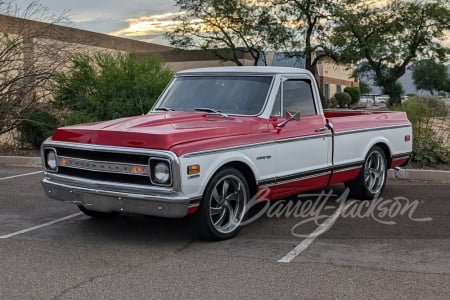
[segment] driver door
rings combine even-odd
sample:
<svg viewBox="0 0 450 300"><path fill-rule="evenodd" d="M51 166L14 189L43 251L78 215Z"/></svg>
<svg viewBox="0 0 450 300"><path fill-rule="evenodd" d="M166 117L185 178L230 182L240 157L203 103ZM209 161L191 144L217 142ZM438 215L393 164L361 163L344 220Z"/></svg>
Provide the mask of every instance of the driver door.
<svg viewBox="0 0 450 300"><path fill-rule="evenodd" d="M309 190L326 186L331 174L331 155L332 135L326 126L326 121L324 115L317 113L322 111L317 108L310 79L284 78L281 82L272 114L271 121L275 124L279 124L286 120L286 112L293 114L300 112L300 121L292 120L275 129L276 174L276 185L271 188L273 196L279 198Z"/></svg>

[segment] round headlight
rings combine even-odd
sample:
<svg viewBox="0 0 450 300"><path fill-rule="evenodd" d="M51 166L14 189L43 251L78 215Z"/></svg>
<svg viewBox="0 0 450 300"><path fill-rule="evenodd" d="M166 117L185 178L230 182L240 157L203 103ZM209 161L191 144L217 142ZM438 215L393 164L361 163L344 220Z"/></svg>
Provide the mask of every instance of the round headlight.
<svg viewBox="0 0 450 300"><path fill-rule="evenodd" d="M57 169L57 160L56 153L53 151L49 151L46 156L46 162L48 169L53 170L53 171Z"/></svg>
<svg viewBox="0 0 450 300"><path fill-rule="evenodd" d="M154 167L154 178L157 183L164 184L168 183L170 179L170 170L169 165L165 162L158 162Z"/></svg>

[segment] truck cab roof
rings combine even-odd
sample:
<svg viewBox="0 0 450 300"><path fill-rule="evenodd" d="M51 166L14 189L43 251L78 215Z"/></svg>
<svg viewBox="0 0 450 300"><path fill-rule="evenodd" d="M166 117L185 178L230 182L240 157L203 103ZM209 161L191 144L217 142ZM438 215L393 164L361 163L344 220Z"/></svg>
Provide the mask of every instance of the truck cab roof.
<svg viewBox="0 0 450 300"><path fill-rule="evenodd" d="M280 74L311 74L308 70L299 68L287 67L261 66L231 66L227 67L212 67L189 69L180 71L175 74L180 75L203 74L220 73L222 74L227 73L232 73L255 74L265 74L269 75Z"/></svg>

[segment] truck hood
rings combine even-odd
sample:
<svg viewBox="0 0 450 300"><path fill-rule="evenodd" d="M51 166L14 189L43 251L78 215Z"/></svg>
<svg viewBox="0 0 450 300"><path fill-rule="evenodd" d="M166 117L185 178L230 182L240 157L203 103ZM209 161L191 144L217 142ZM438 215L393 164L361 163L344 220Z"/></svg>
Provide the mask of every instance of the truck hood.
<svg viewBox="0 0 450 300"><path fill-rule="evenodd" d="M90 144L167 150L181 144L220 138L227 138L235 136L242 136L269 131L269 126L267 120L255 117L237 117L233 116L225 117L200 113L168 112L151 114L96 123L84 124L65 127L57 129L51 139L57 141Z"/></svg>

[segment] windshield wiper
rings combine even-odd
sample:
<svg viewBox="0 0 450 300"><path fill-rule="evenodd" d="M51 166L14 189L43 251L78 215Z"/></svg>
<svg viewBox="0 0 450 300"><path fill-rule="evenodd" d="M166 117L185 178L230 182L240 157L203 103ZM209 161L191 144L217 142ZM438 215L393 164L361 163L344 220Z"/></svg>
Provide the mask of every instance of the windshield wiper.
<svg viewBox="0 0 450 300"><path fill-rule="evenodd" d="M155 108L154 110L159 111L169 111L167 112L171 111L175 111L174 109L165 107L157 107L159 108Z"/></svg>
<svg viewBox="0 0 450 300"><path fill-rule="evenodd" d="M207 112L208 113L218 114L224 117L228 117L228 115L219 111L219 110L214 109L210 108L194 108L195 111Z"/></svg>

